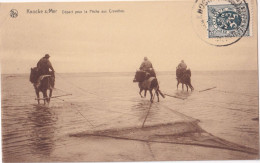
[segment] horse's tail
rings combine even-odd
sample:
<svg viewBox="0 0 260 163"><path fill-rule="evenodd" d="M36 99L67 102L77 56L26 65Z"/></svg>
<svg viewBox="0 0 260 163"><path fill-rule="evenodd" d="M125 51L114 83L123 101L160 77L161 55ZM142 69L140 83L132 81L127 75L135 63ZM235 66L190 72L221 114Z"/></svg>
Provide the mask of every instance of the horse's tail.
<svg viewBox="0 0 260 163"><path fill-rule="evenodd" d="M188 74L186 77L187 80L186 83L190 88L191 90L195 90L194 89L191 83L191 78Z"/></svg>
<svg viewBox="0 0 260 163"><path fill-rule="evenodd" d="M159 93L163 98L165 98L164 94L160 91L159 86L159 84L157 78L156 78L152 81L151 85L154 90L155 88L155 91Z"/></svg>
<svg viewBox="0 0 260 163"><path fill-rule="evenodd" d="M187 69L185 73L188 74L191 78L191 70L189 69Z"/></svg>
<svg viewBox="0 0 260 163"><path fill-rule="evenodd" d="M53 89L55 85L55 78L56 77L53 76L49 77L50 83L49 82L50 86L50 89Z"/></svg>
<svg viewBox="0 0 260 163"><path fill-rule="evenodd" d="M187 76L187 81L190 85L191 83L191 78L188 74Z"/></svg>
<svg viewBox="0 0 260 163"><path fill-rule="evenodd" d="M164 98L165 98L164 94L158 89L159 94Z"/></svg>
<svg viewBox="0 0 260 163"><path fill-rule="evenodd" d="M194 90L194 88L191 84L190 82L189 85L189 86L192 91Z"/></svg>

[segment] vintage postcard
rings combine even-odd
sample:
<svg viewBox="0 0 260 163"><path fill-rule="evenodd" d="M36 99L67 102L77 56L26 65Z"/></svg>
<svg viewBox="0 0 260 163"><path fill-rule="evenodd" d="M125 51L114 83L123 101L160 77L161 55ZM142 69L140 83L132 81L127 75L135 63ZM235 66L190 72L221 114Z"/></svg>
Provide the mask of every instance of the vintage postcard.
<svg viewBox="0 0 260 163"><path fill-rule="evenodd" d="M227 160L259 160L259 101L257 37L257 0L168 0L163 1L55 2L22 2L18 3L0 2L0 24L1 83L2 156L3 162L76 162L139 161Z"/></svg>

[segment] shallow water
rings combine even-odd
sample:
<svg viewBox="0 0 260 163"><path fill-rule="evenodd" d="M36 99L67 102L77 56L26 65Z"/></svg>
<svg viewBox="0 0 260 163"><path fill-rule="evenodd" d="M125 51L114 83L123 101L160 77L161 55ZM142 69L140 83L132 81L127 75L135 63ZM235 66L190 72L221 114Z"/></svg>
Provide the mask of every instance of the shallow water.
<svg viewBox="0 0 260 163"><path fill-rule="evenodd" d="M158 73L160 88L163 93L185 98L185 100L169 97L161 98L159 103L155 100L150 109L149 92L146 98L140 98L137 84L132 82L134 73L93 73L71 74L56 74L56 84L53 96L72 93L72 96L66 96L52 99L50 106L36 105L34 89L30 82L28 74L10 75L2 75L2 115L3 161L130 161L153 160L182 160L205 159L258 159L258 127L259 122L258 115L258 82L257 71L228 71L226 72L192 72L192 83L196 91L192 92L181 91L181 85L176 89L176 81L174 72L164 72ZM190 141L192 148L197 149L193 157L186 154L187 149L183 145ZM112 138L102 137L94 132L113 131ZM147 127L154 127L152 131L144 132L138 132L143 125ZM129 136L120 131L129 128L134 134ZM220 147L214 142L220 138L225 145ZM205 150L213 152L205 157L201 155ZM113 138L116 134L120 138L126 138L130 140L120 140ZM202 92L198 91L213 87L217 88ZM245 148L240 153L236 153L240 147ZM174 144L162 144L167 140ZM137 142L142 138L147 143ZM153 138L161 143L149 141ZM155 127L169 124L169 127ZM178 138L172 136L179 133ZM165 150L164 154L157 150ZM183 124L176 128L177 123ZM204 141L208 138L212 141ZM181 152L182 147L186 149ZM120 144L124 144L123 148Z"/></svg>

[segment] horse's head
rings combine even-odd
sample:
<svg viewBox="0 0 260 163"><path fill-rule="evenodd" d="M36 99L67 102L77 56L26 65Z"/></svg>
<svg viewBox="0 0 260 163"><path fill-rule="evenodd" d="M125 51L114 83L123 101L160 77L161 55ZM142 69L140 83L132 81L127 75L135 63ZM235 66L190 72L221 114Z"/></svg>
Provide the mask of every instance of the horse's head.
<svg viewBox="0 0 260 163"><path fill-rule="evenodd" d="M50 84L52 87L53 88L54 88L55 82L55 75L54 71L51 71L50 74L51 75L50 80Z"/></svg>
<svg viewBox="0 0 260 163"><path fill-rule="evenodd" d="M182 69L177 69L176 67L176 75L177 79L182 77L183 73L181 70Z"/></svg>
<svg viewBox="0 0 260 163"><path fill-rule="evenodd" d="M32 83L36 83L39 76L38 69L37 67L33 67L35 68L31 68L30 78L30 82Z"/></svg>
<svg viewBox="0 0 260 163"><path fill-rule="evenodd" d="M137 72L136 70L135 78L133 82L140 82L144 81L146 76L146 72L144 71L138 70Z"/></svg>
<svg viewBox="0 0 260 163"><path fill-rule="evenodd" d="M191 70L189 69L188 68L185 72L185 74L188 74L191 78Z"/></svg>

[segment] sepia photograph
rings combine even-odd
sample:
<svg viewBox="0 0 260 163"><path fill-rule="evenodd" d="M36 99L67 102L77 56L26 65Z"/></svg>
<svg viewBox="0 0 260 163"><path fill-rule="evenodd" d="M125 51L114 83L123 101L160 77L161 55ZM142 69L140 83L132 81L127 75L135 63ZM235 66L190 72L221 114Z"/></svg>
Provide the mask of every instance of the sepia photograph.
<svg viewBox="0 0 260 163"><path fill-rule="evenodd" d="M0 32L1 110L2 162L105 162L170 161L249 160L259 160L259 87L258 64L258 33L257 0L169 0L125 1L50 2L0 2Z"/></svg>

